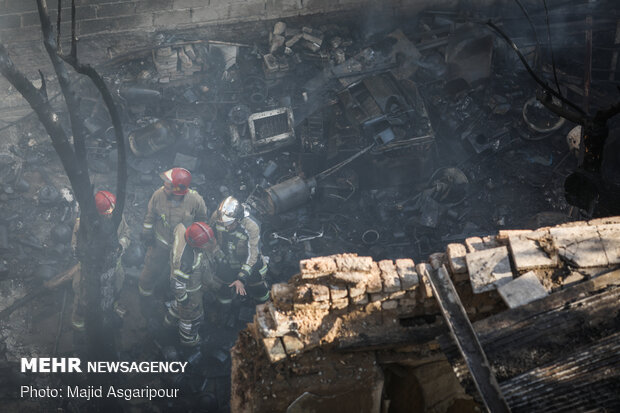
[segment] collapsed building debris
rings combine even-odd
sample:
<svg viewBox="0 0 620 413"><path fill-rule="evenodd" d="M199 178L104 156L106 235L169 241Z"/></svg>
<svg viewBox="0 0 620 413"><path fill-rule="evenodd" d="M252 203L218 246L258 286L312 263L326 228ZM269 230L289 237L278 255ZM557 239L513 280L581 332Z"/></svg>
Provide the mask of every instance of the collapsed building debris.
<svg viewBox="0 0 620 413"><path fill-rule="evenodd" d="M235 36L206 35L198 30L150 34L148 47L118 57L105 64L106 81L113 84L130 148L127 218L131 227L138 228L159 173L175 165L192 171L192 185L205 199L210 213L228 195L245 201L260 221L263 253L268 256L272 301L257 310L251 301L236 298L230 309L222 310L213 295L205 294L206 319L201 332L205 343L195 352L177 348L161 325L163 307L149 313L138 306L135 289L145 252L135 237L125 255L128 310L122 321L123 344L120 358L188 360L188 374L154 379L150 385L173 385L183 389L183 399L157 404L135 402L137 408L231 411L344 411L470 411L482 405L472 377L443 320L431 279L433 275L449 273L509 406L516 411L552 410L570 405L541 400L549 388L545 378L572 368L580 370L579 359L595 370L606 361L589 357L616 348L616 336L605 334L613 323L604 317L587 324L591 339L557 330L557 340L538 336L519 349L534 330L545 331L547 318L571 310L567 331L588 316L577 312L581 305L599 315L612 295L602 297L604 287L615 291L614 273L594 277L614 267L609 255L584 256L572 241L600 250L595 233L602 239L617 228L598 226L576 232L563 227L533 232L503 232L510 228L532 228L592 217L594 210L572 208L564 198L563 179L576 169L580 143L568 150L564 139L573 125L545 109L536 98L528 76L507 47L472 21L471 13L428 10L410 19L393 19L385 29L371 30L368 19L333 20L309 17L235 25ZM38 332L56 325L63 292L37 288L75 264L65 234L77 216L77 203L67 197L67 184L37 124L27 119L0 130L10 144L1 145L0 209L0 288L5 302L0 333L7 347L0 349L10 360L56 347ZM604 107L615 99L607 77L617 75L617 67L596 72L588 93L575 57L584 33L570 30L550 40L557 55L562 94L574 100L590 93ZM88 161L96 189L109 187L117 151L106 110L87 88L80 109L86 114ZM523 32L524 21L512 13L499 18L483 8L503 24L531 63L545 54L547 44L538 45ZM611 58L616 22L606 18L596 30L595 44ZM551 20L568 18L553 26L567 30L582 11L568 6L550 7ZM599 379L594 375L566 399L583 408L597 404L585 387ZM576 343L570 359L555 360L551 355L567 343ZM60 351L76 348L65 328L57 346ZM532 15L541 34L544 11ZM56 105L61 123L69 125L63 108ZM168 282L158 284L158 295L168 294ZM542 65L549 80L555 68ZM617 135L614 122L610 124L610 139ZM616 398L603 401L612 410ZM446 255L431 253L446 248ZM559 301L572 303L565 310Z"/></svg>
<svg viewBox="0 0 620 413"><path fill-rule="evenodd" d="M412 374L416 379L406 383L410 406L414 405L421 411L434 411L440 399L444 407L487 396L485 388L499 392L500 404L486 404L491 411L528 411L541 403L555 411L585 407L596 397L598 405L611 409L618 408L618 361L615 357L603 359L602 349L618 346L616 304L609 300L620 292L620 262L613 253L619 242L620 226L618 218L572 223L552 228L501 231L492 237L466 239L465 244L449 244L445 253L432 254L426 262L416 263L410 259L373 261L371 257L344 254L301 260L299 271L288 283L272 285L272 302L259 306L253 322L241 333L233 352L233 410L240 412L296 410L302 399L305 411L338 405L339 410L378 412L393 403L402 407L404 394L390 395L390 377L401 380ZM459 327L448 327L456 316L446 300L451 295L452 303L472 319L475 333L499 383L483 382L475 373L485 366L468 359L472 354L471 342L461 349L465 359L461 358L454 341L472 339ZM588 332L582 332L578 314L582 305L589 306ZM572 337L571 350L554 352L565 337ZM351 387L365 395L358 398L343 397ZM457 289L445 296L438 284L454 285ZM507 261L482 259L481 254L499 254ZM427 398L437 384L441 380L442 395ZM254 351L263 352L249 364L246 356ZM591 273L576 283L572 274ZM454 372L439 368L445 362L451 363ZM424 372L413 373L423 365L435 367ZM549 373L558 380L542 381ZM451 379L455 372L463 387ZM528 353L536 349L543 351L536 356ZM360 372L345 376L345 370ZM570 388L580 389L572 395Z"/></svg>

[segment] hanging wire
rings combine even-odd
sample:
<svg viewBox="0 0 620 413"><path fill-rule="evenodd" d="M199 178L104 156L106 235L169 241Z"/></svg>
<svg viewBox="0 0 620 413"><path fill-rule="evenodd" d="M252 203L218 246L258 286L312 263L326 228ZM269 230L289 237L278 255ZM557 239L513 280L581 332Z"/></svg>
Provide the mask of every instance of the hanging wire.
<svg viewBox="0 0 620 413"><path fill-rule="evenodd" d="M549 14L546 0L543 0L545 11L547 31L548 43L550 49L554 79L557 89L559 95L562 96L562 94L559 83L557 75L555 60L554 56L553 45L551 39L550 31Z"/></svg>
<svg viewBox="0 0 620 413"><path fill-rule="evenodd" d="M535 67L539 67L540 59L539 51L541 50L541 45L538 38L537 34L536 29L526 8L523 5L520 0L515 0L527 19L531 27L537 47L536 59L534 65Z"/></svg>
<svg viewBox="0 0 620 413"><path fill-rule="evenodd" d="M540 78L536 74L532 69L518 47L510 38L507 34L491 21L490 20L485 23L504 39L512 48L517 54L522 63L528 72L532 77L541 87L559 100L577 111L580 115L586 115L583 109L582 109L561 95L551 88Z"/></svg>

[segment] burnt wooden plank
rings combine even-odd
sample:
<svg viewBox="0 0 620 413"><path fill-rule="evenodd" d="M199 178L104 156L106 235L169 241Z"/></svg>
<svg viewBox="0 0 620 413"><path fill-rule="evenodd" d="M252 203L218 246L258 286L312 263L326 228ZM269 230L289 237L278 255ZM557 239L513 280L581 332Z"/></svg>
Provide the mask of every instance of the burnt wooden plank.
<svg viewBox="0 0 620 413"><path fill-rule="evenodd" d="M437 270L429 270L429 277L433 291L446 321L473 378L477 389L487 409L491 412L511 412L504 398L482 347L470 322L446 268L443 266Z"/></svg>
<svg viewBox="0 0 620 413"><path fill-rule="evenodd" d="M386 349L407 345L419 345L426 344L432 341L437 337L449 331L442 321L427 325L412 325L401 330L391 331L379 336L372 336L368 335L363 332L354 337L343 337L339 339L336 348L339 351L368 351Z"/></svg>
<svg viewBox="0 0 620 413"><path fill-rule="evenodd" d="M615 333L620 327L620 271L615 270L589 281L555 293L544 299L496 315L474 323L474 328L501 385L542 365L553 363L572 349L579 347L587 348L611 333ZM453 344L448 336L445 335L438 340L442 349L451 363L456 374L466 390L471 391L471 379L465 362L459 354L458 348ZM593 397L609 398L614 396L605 387L595 388L584 386L581 390L584 400L589 400ZM550 398L561 406L563 398L560 393L568 388L558 382L558 395ZM513 408L515 397L509 400L509 407Z"/></svg>
<svg viewBox="0 0 620 413"><path fill-rule="evenodd" d="M546 412L583 410L594 407L603 408L607 411L620 411L620 333L615 333L592 344L578 349L569 355L553 362L527 372L500 384L502 390L513 412L527 412L542 411Z"/></svg>
<svg viewBox="0 0 620 413"><path fill-rule="evenodd" d="M477 332L482 333L511 326L520 321L526 320L533 315L561 307L568 303L575 301L585 295L590 295L597 291L607 288L620 285L620 270L615 270L599 276L591 280L554 293L543 300L536 301L515 309L503 312L476 322L474 325Z"/></svg>

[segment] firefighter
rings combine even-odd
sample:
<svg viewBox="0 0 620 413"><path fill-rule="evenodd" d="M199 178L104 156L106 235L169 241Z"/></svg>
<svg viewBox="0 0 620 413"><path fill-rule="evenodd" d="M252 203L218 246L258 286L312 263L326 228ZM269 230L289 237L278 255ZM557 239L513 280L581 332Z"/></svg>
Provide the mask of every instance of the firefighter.
<svg viewBox="0 0 620 413"><path fill-rule="evenodd" d="M163 186L156 190L149 201L146 215L144 220L141 238L147 248L144 267L139 280L139 292L141 296L147 297L153 294L154 287L159 278L162 277L169 265L170 252L174 237L174 231L177 225L181 223L188 227L195 221L207 221L207 211L204 199L194 190L188 188L191 182L191 175L189 171L183 168L173 168L164 172L160 176L164 182Z"/></svg>
<svg viewBox="0 0 620 413"><path fill-rule="evenodd" d="M121 317L124 315L125 311L117 302L124 280L124 270L121 263L122 254L126 250L130 243L130 233L129 228L123 216L117 230L117 234L121 253L118 258L114 274L113 284L115 296L113 307L116 313ZM85 288L80 269L79 263L74 275L72 284L74 292L74 297L71 322L74 329L80 331L84 330L85 326L85 299L86 295ZM107 191L98 191L95 195L95 203L98 213L105 218L111 218L116 203L116 199L115 195ZM77 236L81 218L77 218L74 226L72 238L72 246L75 252L77 245Z"/></svg>
<svg viewBox="0 0 620 413"><path fill-rule="evenodd" d="M218 208L211 217L210 224L216 229L215 233L218 245L223 253L223 259L218 260L214 281L219 286L215 293L220 303L225 306L230 304L235 293L242 296L248 295L258 303L266 302L269 297L269 289L265 280L265 276L268 270L266 258L262 256L260 248L260 225L250 214L248 209L235 198L230 196L220 203Z"/></svg>
<svg viewBox="0 0 620 413"><path fill-rule="evenodd" d="M177 326L181 344L187 346L200 345L200 337L198 329L204 317L201 288L204 274L210 274L213 270L213 253L216 248L216 242L213 230L205 222L195 222L187 228L181 223L175 227L173 245L170 256L170 276L171 288L174 298L168 305L168 310L165 317L165 324L172 326Z"/></svg>

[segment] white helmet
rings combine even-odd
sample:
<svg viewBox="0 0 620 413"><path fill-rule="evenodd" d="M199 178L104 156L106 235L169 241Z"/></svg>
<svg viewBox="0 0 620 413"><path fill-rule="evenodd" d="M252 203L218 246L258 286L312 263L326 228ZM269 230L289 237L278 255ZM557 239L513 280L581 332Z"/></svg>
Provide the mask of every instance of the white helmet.
<svg viewBox="0 0 620 413"><path fill-rule="evenodd" d="M220 204L217 211L217 223L222 226L226 227L231 225L239 219L243 217L243 206L235 197L230 196L223 200Z"/></svg>

